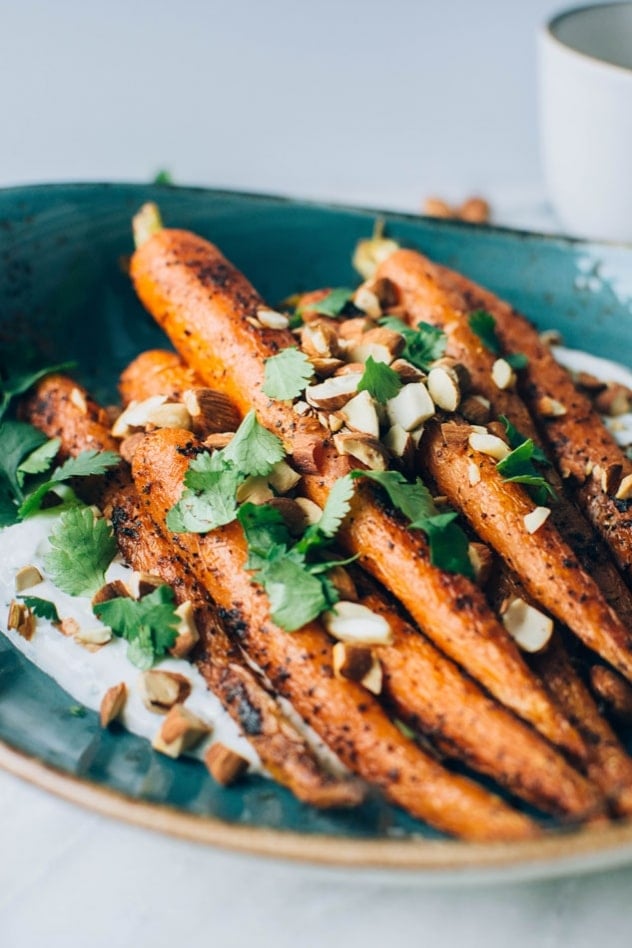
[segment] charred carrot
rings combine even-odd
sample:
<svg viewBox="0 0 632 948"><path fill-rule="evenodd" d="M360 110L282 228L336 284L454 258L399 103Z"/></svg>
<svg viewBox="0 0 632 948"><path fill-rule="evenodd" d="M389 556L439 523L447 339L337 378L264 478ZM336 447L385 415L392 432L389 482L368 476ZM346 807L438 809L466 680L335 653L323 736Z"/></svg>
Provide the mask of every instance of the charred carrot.
<svg viewBox="0 0 632 948"><path fill-rule="evenodd" d="M178 552L219 605L221 616L252 660L260 666L279 693L288 698L294 707L349 768L381 789L390 800L443 830L472 839L491 839L532 836L533 824L471 781L448 772L438 762L406 739L388 719L376 701L361 686L333 676L330 641L316 621L289 635L271 622L268 602L263 590L253 584L245 568L247 551L240 525L233 523L203 535L177 534ZM160 530L166 530L165 513L179 498L187 465L187 454L196 449L187 433L167 429L148 435L134 456L133 478L148 513Z"/></svg>
<svg viewBox="0 0 632 948"><path fill-rule="evenodd" d="M304 467L319 472L304 478L307 495L322 506L336 480L350 470L349 458L340 457L317 419L299 417L287 403L271 400L263 391L265 359L296 343L290 331L266 329L256 318L264 303L248 281L208 242L186 231L162 230L141 246L131 258L131 275L140 298L166 332L177 350L205 383L218 388L233 400L242 413L254 407L261 421L287 442ZM363 484L341 536L349 552L360 554L362 564L393 592L432 640L501 701L562 747L577 750L577 735L570 736L567 722L529 670L499 622L488 607L480 590L464 577L443 572L430 563L428 545L420 531L411 532L399 516L385 508L384 503L371 488Z"/></svg>

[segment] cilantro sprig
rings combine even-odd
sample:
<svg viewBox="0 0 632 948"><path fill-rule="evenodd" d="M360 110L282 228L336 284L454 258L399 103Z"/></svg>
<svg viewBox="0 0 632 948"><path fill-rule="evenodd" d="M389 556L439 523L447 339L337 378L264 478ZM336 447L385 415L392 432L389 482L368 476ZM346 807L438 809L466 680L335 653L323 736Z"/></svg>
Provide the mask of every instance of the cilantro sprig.
<svg viewBox="0 0 632 948"><path fill-rule="evenodd" d="M278 400L291 400L301 395L313 377L314 373L313 367L307 356L295 347L289 347L274 356L267 358L265 362L263 392L271 398Z"/></svg>
<svg viewBox="0 0 632 948"><path fill-rule="evenodd" d="M467 536L455 521L458 515L456 511L439 512L428 489L419 477L411 484L400 472L392 471L383 472L364 470L351 471L351 477L365 477L375 482L385 490L391 502L410 522L410 529L419 529L426 535L429 546L431 563L448 572L461 574L473 580L474 572L469 555L469 542Z"/></svg>
<svg viewBox="0 0 632 948"><path fill-rule="evenodd" d="M377 362L370 355L366 361L362 377L357 387L358 392L365 390L380 404L384 404L397 395L403 384L398 374L387 363Z"/></svg>
<svg viewBox="0 0 632 948"><path fill-rule="evenodd" d="M345 287L333 288L321 299L314 303L310 303L309 309L313 312L334 318L342 314L345 309L352 299L354 291Z"/></svg>
<svg viewBox="0 0 632 948"><path fill-rule="evenodd" d="M292 537L279 511L269 506L246 503L239 508L237 517L242 526L248 545L248 557L246 568L252 571L254 581L263 587L269 597L271 617L280 627L289 632L295 631L334 605L339 599L338 593L326 573L334 566L350 562L326 558L323 554L348 511L354 488L351 477L347 475L334 484L322 514L318 522L308 527L300 539Z"/></svg>
<svg viewBox="0 0 632 948"><path fill-rule="evenodd" d="M496 332L496 324L494 316L485 310L480 309L470 312L468 319L469 326L487 349L494 355L502 356L502 347ZM505 354L503 357L515 371L524 368L528 363L527 357L522 353Z"/></svg>
<svg viewBox="0 0 632 948"><path fill-rule="evenodd" d="M163 657L174 644L177 637L177 630L180 620L175 611L174 589L167 585L162 585L136 601L127 597L119 597L93 605L93 612L104 623L111 628L114 634L127 640L128 644L127 655L131 662L138 667L145 670L151 667L157 658Z"/></svg>
<svg viewBox="0 0 632 948"><path fill-rule="evenodd" d="M47 619L54 622L59 622L60 618L55 604L49 600L33 596L18 596L24 603L37 617Z"/></svg>
<svg viewBox="0 0 632 948"><path fill-rule="evenodd" d="M110 525L102 518L95 518L91 507L72 507L63 512L51 531L49 538L50 550L44 557L44 566L52 581L59 589L74 596L93 595L105 583L105 572L116 553L116 542Z"/></svg>
<svg viewBox="0 0 632 948"><path fill-rule="evenodd" d="M532 439L526 439L503 459L496 464L497 469L504 481L523 484L537 504L545 504L547 500L555 500L557 495L550 483L536 469L533 462L536 458L537 449Z"/></svg>
<svg viewBox="0 0 632 948"><path fill-rule="evenodd" d="M236 497L238 489L249 476L265 476L271 472L275 464L284 458L286 453L281 440L258 422L255 412L251 411L247 414L227 447L214 453L203 452L191 461L184 478L185 488L180 499L168 513L166 521L168 528L175 533L183 532L204 533L231 522L236 518L238 503Z"/></svg>
<svg viewBox="0 0 632 948"><path fill-rule="evenodd" d="M440 329L428 323L420 322L413 328L396 316L388 315L379 320L380 324L399 333L404 337L406 344L401 356L424 372L430 368L433 362L442 357L445 353L447 342L446 334Z"/></svg>
<svg viewBox="0 0 632 948"><path fill-rule="evenodd" d="M82 452L74 458L70 458L62 465L54 470L50 478L41 483L30 493L25 497L18 510L18 517L23 520L34 514L39 510L46 495L61 484L67 483L74 478L94 476L103 474L119 464L120 456L115 452L90 449ZM47 453L50 462L50 456L51 446L48 442L49 448L47 452L41 451L37 462L43 467Z"/></svg>

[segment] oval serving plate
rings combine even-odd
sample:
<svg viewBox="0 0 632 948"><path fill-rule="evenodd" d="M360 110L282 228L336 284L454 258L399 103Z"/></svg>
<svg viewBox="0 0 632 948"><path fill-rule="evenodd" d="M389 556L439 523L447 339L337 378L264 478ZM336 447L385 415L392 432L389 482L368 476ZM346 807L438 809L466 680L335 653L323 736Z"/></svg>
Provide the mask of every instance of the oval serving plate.
<svg viewBox="0 0 632 948"><path fill-rule="evenodd" d="M164 345L164 337L136 300L124 268L132 247L129 219L144 201L157 200L167 225L192 229L216 242L273 305L292 292L321 285L347 285L356 280L349 261L357 239L370 235L377 215L385 219L390 236L460 270L504 296L543 327L560 329L567 345L632 364L632 247L589 243L368 210L338 208L262 196L196 189L117 184L25 186L0 192L0 345L11 350L35 349L48 361L77 359L81 378L101 401L114 400L117 373L142 349ZM632 862L632 821L594 830L551 830L537 843L482 845L451 841L376 798L354 811L319 812L297 802L287 790L256 776L228 789L213 784L201 763L191 760L173 761L153 752L147 741L123 731L101 731L96 713L73 714L73 699L0 637L0 766L64 797L110 815L187 838L240 850L330 865L410 871L419 879L510 878L555 875Z"/></svg>

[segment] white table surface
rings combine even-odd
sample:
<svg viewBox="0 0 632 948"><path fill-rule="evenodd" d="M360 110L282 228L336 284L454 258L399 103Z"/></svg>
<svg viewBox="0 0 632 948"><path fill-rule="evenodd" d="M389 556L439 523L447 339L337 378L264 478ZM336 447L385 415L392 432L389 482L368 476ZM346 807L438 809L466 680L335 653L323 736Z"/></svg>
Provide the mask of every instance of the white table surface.
<svg viewBox="0 0 632 948"><path fill-rule="evenodd" d="M486 0L322 2L310 5L294 0L264 2L108 2L0 0L0 186L46 180L119 179L149 180L159 168L168 168L178 182L244 188L417 211L424 195L438 194L459 200L475 190L491 197L499 223L554 229L538 165L534 34L536 26L558 5L547 0ZM120 824L68 804L0 772L0 948L126 948L132 946L320 946L324 944L426 946L581 948L604 942L613 948L630 944L632 868L555 881L423 888L410 882L394 885L215 851Z"/></svg>

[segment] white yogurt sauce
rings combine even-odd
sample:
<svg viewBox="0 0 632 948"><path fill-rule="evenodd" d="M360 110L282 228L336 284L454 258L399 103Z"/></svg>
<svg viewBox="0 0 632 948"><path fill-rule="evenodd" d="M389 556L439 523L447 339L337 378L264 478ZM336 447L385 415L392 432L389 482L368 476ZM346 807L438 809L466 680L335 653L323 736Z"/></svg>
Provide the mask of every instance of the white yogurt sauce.
<svg viewBox="0 0 632 948"><path fill-rule="evenodd" d="M15 574L25 565L34 564L45 577L43 559L48 547L48 536L59 515L54 509L42 512L26 521L0 531L0 611L2 630L19 651L53 679L79 703L98 711L103 695L110 687L123 681L128 685L128 697L120 721L131 732L151 740L160 728L163 718L149 711L140 698L138 687L140 671L126 658L127 642L116 637L96 651L90 651L59 631L49 620L38 618L35 633L29 642L13 630L5 631L6 617L11 600L15 598ZM264 773L257 754L215 696L210 692L197 668L185 660L168 657L160 661L159 668L184 674L193 686L185 705L212 727L212 737L192 753L200 755L211 740L219 740L248 759L253 772ZM103 626L92 612L90 598L66 595L45 578L43 582L19 594L34 596L54 602L61 618L72 617L85 629ZM557 347L554 352L561 363L573 370L590 372L601 379L615 381L632 387L632 371L616 363L578 351ZM292 709L287 701L280 700L282 709L304 735L323 761L336 772L345 773L343 766ZM632 443L632 413L605 421L623 446ZM117 558L105 574L108 581L118 579L129 582L132 570Z"/></svg>

